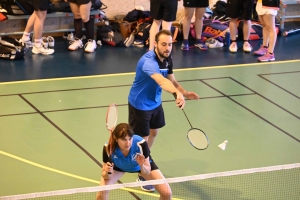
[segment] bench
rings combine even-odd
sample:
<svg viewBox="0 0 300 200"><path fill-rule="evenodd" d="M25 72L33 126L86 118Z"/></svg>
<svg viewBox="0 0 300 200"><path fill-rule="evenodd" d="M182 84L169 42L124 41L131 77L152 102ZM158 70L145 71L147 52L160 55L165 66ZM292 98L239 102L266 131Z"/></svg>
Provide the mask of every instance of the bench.
<svg viewBox="0 0 300 200"><path fill-rule="evenodd" d="M72 13L60 12L53 12L55 13L51 13L47 14L46 19L49 18L66 17L70 17L74 15ZM30 15L8 15L8 20L14 20L29 19ZM74 28L69 28L71 29L62 29L48 30L44 30L43 33L52 33L65 32L69 32L74 31ZM11 35L22 35L24 31L24 30L16 32L1 32L1 29L0 32L0 36ZM95 22L96 23L99 17L99 11L97 10L92 10L90 13L92 19L93 17ZM95 26L94 32L95 36L97 30ZM0 23L2 23L1 21Z"/></svg>
<svg viewBox="0 0 300 200"><path fill-rule="evenodd" d="M280 23L280 29L282 30L284 29L284 25L285 19L289 19L300 18L300 15L288 16L286 16L286 9L287 5L294 4L294 5L296 4L300 4L300 0L281 0L280 3L280 9L278 15L278 16Z"/></svg>

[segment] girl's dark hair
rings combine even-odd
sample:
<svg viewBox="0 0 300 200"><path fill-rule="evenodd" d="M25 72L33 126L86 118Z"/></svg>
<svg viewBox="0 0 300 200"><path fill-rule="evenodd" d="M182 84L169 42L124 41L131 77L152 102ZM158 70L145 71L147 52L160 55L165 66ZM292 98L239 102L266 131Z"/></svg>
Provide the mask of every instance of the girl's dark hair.
<svg viewBox="0 0 300 200"><path fill-rule="evenodd" d="M155 35L155 40L158 44L159 38L162 34L163 35L167 35L172 37L172 35L171 31L164 29L160 31Z"/></svg>
<svg viewBox="0 0 300 200"><path fill-rule="evenodd" d="M114 151L117 145L118 145L116 140L120 138L125 138L126 136L133 137L134 133L132 129L129 124L125 123L121 123L117 125L113 131L110 137L109 142L107 146L107 153L108 151L110 156L113 151Z"/></svg>

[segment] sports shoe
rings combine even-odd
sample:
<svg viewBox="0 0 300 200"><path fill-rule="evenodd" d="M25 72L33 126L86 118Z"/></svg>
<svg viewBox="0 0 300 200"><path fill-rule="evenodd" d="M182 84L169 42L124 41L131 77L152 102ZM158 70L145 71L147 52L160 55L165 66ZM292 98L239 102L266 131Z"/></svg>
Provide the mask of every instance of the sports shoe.
<svg viewBox="0 0 300 200"><path fill-rule="evenodd" d="M234 53L237 52L238 47L237 46L236 42L235 42L231 43L231 45L229 47L229 51Z"/></svg>
<svg viewBox="0 0 300 200"><path fill-rule="evenodd" d="M54 53L54 49L50 49L46 48L42 45L39 46L41 47L35 47L37 46L33 45L32 53L37 54L49 55Z"/></svg>
<svg viewBox="0 0 300 200"><path fill-rule="evenodd" d="M125 39L124 44L127 48L128 47L132 45L135 39L135 38L134 34L130 34L130 36Z"/></svg>
<svg viewBox="0 0 300 200"><path fill-rule="evenodd" d="M258 61L264 62L273 61L275 60L275 54L273 54L275 53L271 54L267 52L266 54L260 57L258 57Z"/></svg>
<svg viewBox="0 0 300 200"><path fill-rule="evenodd" d="M243 47L244 52L250 53L252 51L252 47L248 42L244 42Z"/></svg>
<svg viewBox="0 0 300 200"><path fill-rule="evenodd" d="M143 185L145 186L141 186L141 189L144 191L151 192L155 191L155 189L153 185ZM146 181L143 177L138 175L137 182Z"/></svg>
<svg viewBox="0 0 300 200"><path fill-rule="evenodd" d="M217 40L216 39L212 39L209 43L208 47L211 48L220 48L224 46L224 43L220 42Z"/></svg>
<svg viewBox="0 0 300 200"><path fill-rule="evenodd" d="M89 39L87 43L86 42L84 49L85 47L85 52L90 52L90 53L94 52L97 48L97 46L95 40L93 40Z"/></svg>
<svg viewBox="0 0 300 200"><path fill-rule="evenodd" d="M42 37L42 45L45 47L43 48L48 48L48 42L47 37Z"/></svg>
<svg viewBox="0 0 300 200"><path fill-rule="evenodd" d="M83 46L82 40L78 39L74 39L76 40L73 40L69 42L70 44L68 48L70 50L77 50L78 48L82 48Z"/></svg>
<svg viewBox="0 0 300 200"><path fill-rule="evenodd" d="M132 45L138 47L144 47L144 41L142 40L135 40Z"/></svg>
<svg viewBox="0 0 300 200"><path fill-rule="evenodd" d="M193 45L196 47L197 47L201 50L207 50L208 49L207 45L206 45L203 43L198 43Z"/></svg>
<svg viewBox="0 0 300 200"><path fill-rule="evenodd" d="M181 49L186 51L189 50L189 44L188 43L184 44L186 43L182 43L181 48Z"/></svg>
<svg viewBox="0 0 300 200"><path fill-rule="evenodd" d="M47 37L48 43L49 48L54 48L54 44L55 42L53 37L51 36L49 36Z"/></svg>
<svg viewBox="0 0 300 200"><path fill-rule="evenodd" d="M33 47L33 45L31 41L29 40L25 41L21 39L20 38L19 43L23 43L26 47L27 48Z"/></svg>
<svg viewBox="0 0 300 200"><path fill-rule="evenodd" d="M72 32L68 34L67 39L67 40L71 41L75 39L74 34Z"/></svg>
<svg viewBox="0 0 300 200"><path fill-rule="evenodd" d="M256 51L254 51L254 55L259 55L260 56L265 55L268 51L267 47L266 49L262 44L261 47Z"/></svg>

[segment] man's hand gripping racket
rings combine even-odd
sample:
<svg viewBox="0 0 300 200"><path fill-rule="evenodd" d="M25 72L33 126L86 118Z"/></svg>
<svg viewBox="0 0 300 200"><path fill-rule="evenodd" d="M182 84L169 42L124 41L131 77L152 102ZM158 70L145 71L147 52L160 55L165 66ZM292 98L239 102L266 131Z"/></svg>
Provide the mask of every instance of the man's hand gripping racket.
<svg viewBox="0 0 300 200"><path fill-rule="evenodd" d="M187 116L183 108L181 107L178 108L181 108L185 116L189 123L191 128L187 133L187 137L190 144L195 148L199 150L203 150L207 148L209 144L209 142L208 138L205 133L201 130L197 128L193 128L190 121ZM173 93L173 95L177 101L177 97L176 93ZM178 104L176 100L177 106L179 105Z"/></svg>
<svg viewBox="0 0 300 200"><path fill-rule="evenodd" d="M108 151L109 162L106 163L107 167L106 171L107 171L110 175L113 170L113 164L111 159L112 151L112 145L113 138L112 133L116 125L118 117L118 110L116 104L114 104L114 103L109 106L106 116L106 126L109 131L110 131L109 144L109 153Z"/></svg>

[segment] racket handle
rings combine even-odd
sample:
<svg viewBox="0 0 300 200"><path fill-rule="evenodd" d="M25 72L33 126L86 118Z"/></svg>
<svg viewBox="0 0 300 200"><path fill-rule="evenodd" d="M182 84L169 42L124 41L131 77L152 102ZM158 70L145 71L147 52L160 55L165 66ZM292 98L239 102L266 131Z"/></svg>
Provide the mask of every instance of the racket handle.
<svg viewBox="0 0 300 200"><path fill-rule="evenodd" d="M175 98L176 99L177 99L177 95L174 91L174 93L172 93Z"/></svg>

